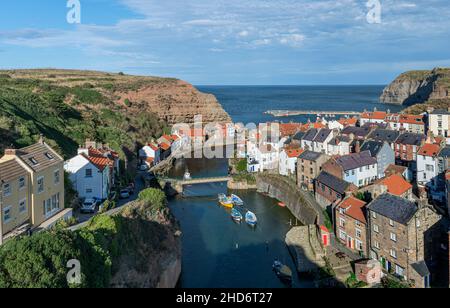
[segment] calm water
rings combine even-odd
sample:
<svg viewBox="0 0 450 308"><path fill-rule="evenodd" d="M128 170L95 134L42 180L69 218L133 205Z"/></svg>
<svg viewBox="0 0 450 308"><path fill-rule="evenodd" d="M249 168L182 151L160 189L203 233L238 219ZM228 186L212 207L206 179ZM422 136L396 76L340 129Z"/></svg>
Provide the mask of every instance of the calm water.
<svg viewBox="0 0 450 308"><path fill-rule="evenodd" d="M384 110L399 111L402 107L395 105L387 105L379 102L379 98L383 90L384 86L197 86L203 92L214 94L219 101L235 122L248 123L260 123L277 119L272 116L263 114L265 111L274 109L293 110L348 111L363 111L364 109L371 110L375 107L379 110ZM305 122L309 116L294 116L290 117L276 118L283 122L296 121ZM309 118L315 120L314 115Z"/></svg>
<svg viewBox="0 0 450 308"><path fill-rule="evenodd" d="M278 206L277 201L252 191L236 193L244 200L246 208L256 213L259 223L256 229L251 229L244 223L238 225L231 220L229 211L217 205L217 193L227 192L226 184L222 183L186 187L186 197L178 197L170 201L170 207L180 222L183 234L183 267L181 281L181 287L284 287L271 270L273 259L278 258L294 270L295 266L284 242L285 236L295 219L288 210ZM198 87L201 91L214 94L235 122L250 123L259 123L275 119L263 113L270 109L359 111L376 108L384 110L389 108L393 111L398 111L400 107L381 104L377 101L384 87L378 86L332 87L209 87ZM178 161L172 171L171 177L182 177L187 167L194 177L209 177L227 174L228 164L226 160L203 160L190 159L182 161ZM294 287L312 287L312 282L294 277ZM280 119L284 121L307 121L305 115Z"/></svg>

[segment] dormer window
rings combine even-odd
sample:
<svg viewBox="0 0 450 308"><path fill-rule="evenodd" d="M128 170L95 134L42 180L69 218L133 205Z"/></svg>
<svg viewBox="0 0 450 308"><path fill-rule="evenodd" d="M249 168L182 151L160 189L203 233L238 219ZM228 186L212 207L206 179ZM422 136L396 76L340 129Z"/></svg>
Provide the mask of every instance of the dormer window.
<svg viewBox="0 0 450 308"><path fill-rule="evenodd" d="M30 157L32 158L29 158L29 160L33 165L37 165L38 163L38 162L34 157Z"/></svg>
<svg viewBox="0 0 450 308"><path fill-rule="evenodd" d="M45 155L49 160L53 160L54 158L54 157L51 153L47 152L46 151Z"/></svg>

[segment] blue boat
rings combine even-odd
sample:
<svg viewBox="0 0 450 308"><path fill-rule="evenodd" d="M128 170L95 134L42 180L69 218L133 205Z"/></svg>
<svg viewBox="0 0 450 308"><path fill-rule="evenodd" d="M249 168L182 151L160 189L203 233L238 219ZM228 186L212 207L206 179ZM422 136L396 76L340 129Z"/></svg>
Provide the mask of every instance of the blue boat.
<svg viewBox="0 0 450 308"><path fill-rule="evenodd" d="M239 206L245 205L244 204L243 200L236 195L232 194L231 197L231 201L232 201L234 205Z"/></svg>
<svg viewBox="0 0 450 308"><path fill-rule="evenodd" d="M243 216L240 211L234 208L233 208L231 212L231 216L233 220L237 222L241 222L243 218Z"/></svg>
<svg viewBox="0 0 450 308"><path fill-rule="evenodd" d="M245 216L245 220L248 225L252 226L256 226L257 222L257 218L255 214L253 212L249 211L248 211Z"/></svg>

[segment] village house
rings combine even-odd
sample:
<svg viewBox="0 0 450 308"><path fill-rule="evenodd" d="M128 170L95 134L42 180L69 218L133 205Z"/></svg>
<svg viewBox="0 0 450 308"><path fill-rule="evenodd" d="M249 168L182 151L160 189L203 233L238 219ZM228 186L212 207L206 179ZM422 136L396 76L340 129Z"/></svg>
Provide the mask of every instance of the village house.
<svg viewBox="0 0 450 308"><path fill-rule="evenodd" d="M354 153L347 155L333 158L323 165L323 170L335 176L355 185L355 186L360 187L368 185L372 183L377 179L378 175L377 160L371 156L370 150L358 153Z"/></svg>
<svg viewBox="0 0 450 308"><path fill-rule="evenodd" d="M360 121L360 126L363 126L368 123L386 123L386 121L387 113L382 111L376 111L376 110L373 112L365 112L361 114Z"/></svg>
<svg viewBox="0 0 450 308"><path fill-rule="evenodd" d="M312 128L308 130L302 138L301 141L301 148L306 149L304 150L314 151L314 139L317 135L320 129Z"/></svg>
<svg viewBox="0 0 450 308"><path fill-rule="evenodd" d="M433 263L433 256L436 256L440 247L440 239L441 235L440 224L441 216L437 214L431 206L425 205L419 205L412 201L389 194L384 194L373 201L367 206L368 214L367 212L369 230L370 246L370 253L372 258L380 261L384 269L400 278L410 282L416 287L430 287L430 273Z"/></svg>
<svg viewBox="0 0 450 308"><path fill-rule="evenodd" d="M68 160L64 164L64 169L68 174L73 187L77 191L79 198L86 199L94 198L98 200L103 200L107 199L113 184L111 180L113 172L113 160L107 157L97 154L93 148L86 149L82 148L78 150L78 155Z"/></svg>
<svg viewBox="0 0 450 308"><path fill-rule="evenodd" d="M381 283L382 273L381 265L377 260L365 259L366 260L356 261L355 264L355 274L358 281L366 282L369 286L375 285Z"/></svg>
<svg viewBox="0 0 450 308"><path fill-rule="evenodd" d="M314 189L314 181L318 176L322 170L322 165L329 160L329 156L325 154L311 151L306 151L299 155L297 162L297 182L299 187L305 187L312 192Z"/></svg>
<svg viewBox="0 0 450 308"><path fill-rule="evenodd" d="M373 131L373 128L369 127L359 127L349 126L345 128L340 132L341 137L342 136L346 136L351 138L349 139L365 140L369 134Z"/></svg>
<svg viewBox="0 0 450 308"><path fill-rule="evenodd" d="M446 138L450 138L450 108L447 110L439 109L431 111L429 114L429 130L432 131L435 136L441 136Z"/></svg>
<svg viewBox="0 0 450 308"><path fill-rule="evenodd" d="M312 142L313 151L316 152L327 154L328 150L328 144L333 137L334 137L334 132L330 129L324 128L319 130L317 134L314 138Z"/></svg>
<svg viewBox="0 0 450 308"><path fill-rule="evenodd" d="M386 119L389 129L398 131L414 133L419 134L425 134L425 128L424 115L396 114L389 114Z"/></svg>
<svg viewBox="0 0 450 308"><path fill-rule="evenodd" d="M339 155L340 156L347 155L351 153L351 141L350 137L346 136L336 136L329 141L328 146L327 154L331 156Z"/></svg>
<svg viewBox="0 0 450 308"><path fill-rule="evenodd" d="M343 199L357 190L356 186L339 178L324 171L322 171L316 179L315 182L315 199L324 209L330 206L337 204L343 200Z"/></svg>
<svg viewBox="0 0 450 308"><path fill-rule="evenodd" d="M394 147L397 162L396 163L401 165L405 165L410 168L412 172L417 172L417 167L416 163L417 159L417 153L420 147L424 145L426 138L426 136L422 134L407 133L403 133L396 139Z"/></svg>
<svg viewBox="0 0 450 308"><path fill-rule="evenodd" d="M413 200L413 185L407 181L399 174L394 174L378 180L373 184L372 184L363 188L359 191L370 195L370 199L375 199L384 194L389 193L396 196L411 200Z"/></svg>
<svg viewBox="0 0 450 308"><path fill-rule="evenodd" d="M385 176L388 177L392 175L397 174L401 176L409 182L412 182L412 175L407 167L393 164L391 164L386 168L385 172Z"/></svg>
<svg viewBox="0 0 450 308"><path fill-rule="evenodd" d="M393 150L395 150L395 142L400 135L400 132L398 131L391 130L378 128L373 131L369 134L368 139L380 142L386 142L390 145Z"/></svg>
<svg viewBox="0 0 450 308"><path fill-rule="evenodd" d="M283 149L280 154L279 163L279 174L285 176L287 176L296 175L297 159L300 154L304 152L303 151L302 149Z"/></svg>
<svg viewBox="0 0 450 308"><path fill-rule="evenodd" d="M341 243L351 250L358 253L363 257L368 255L367 223L366 216L366 208L365 210L366 203L352 196L349 196L336 206L334 214L335 218L335 234Z"/></svg>
<svg viewBox="0 0 450 308"><path fill-rule="evenodd" d="M439 145L435 144L429 144L427 143L420 148L417 155L417 182L419 186L426 187L432 196L436 194L436 190L438 186L439 166L439 162L438 155L441 149Z"/></svg>
<svg viewBox="0 0 450 308"><path fill-rule="evenodd" d="M299 123L280 123L279 125L280 133L280 137L286 137L293 136L298 132L300 131L303 124Z"/></svg>
<svg viewBox="0 0 450 308"><path fill-rule="evenodd" d="M161 151L158 145L153 143L149 143L141 148L139 151L139 156L140 164L146 164L150 167L151 167L159 163L161 159Z"/></svg>
<svg viewBox="0 0 450 308"><path fill-rule="evenodd" d="M7 149L4 156L0 160L0 204L1 208L0 239L0 244L12 237L25 233L29 230L38 230L50 228L60 219L66 219L72 216L72 209L64 209L64 173L62 157L47 145L41 137L38 143L21 149Z"/></svg>
<svg viewBox="0 0 450 308"><path fill-rule="evenodd" d="M387 142L383 142L368 140L362 145L360 151L362 152L366 151L370 151L372 157L373 157L377 160L378 178L381 178L385 176L385 171L390 164L395 164L395 155L394 151Z"/></svg>

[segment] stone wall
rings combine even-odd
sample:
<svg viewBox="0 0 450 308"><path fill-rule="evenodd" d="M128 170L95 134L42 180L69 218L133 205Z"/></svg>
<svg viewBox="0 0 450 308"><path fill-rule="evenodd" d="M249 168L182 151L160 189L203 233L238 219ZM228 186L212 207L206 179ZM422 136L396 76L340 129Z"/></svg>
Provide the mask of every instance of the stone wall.
<svg viewBox="0 0 450 308"><path fill-rule="evenodd" d="M280 176L262 175L257 175L257 188L258 192L269 195L271 197L283 202L292 213L304 225L315 224L319 215L315 208L311 206L304 195L305 192L298 190L294 182L292 183L287 179Z"/></svg>

